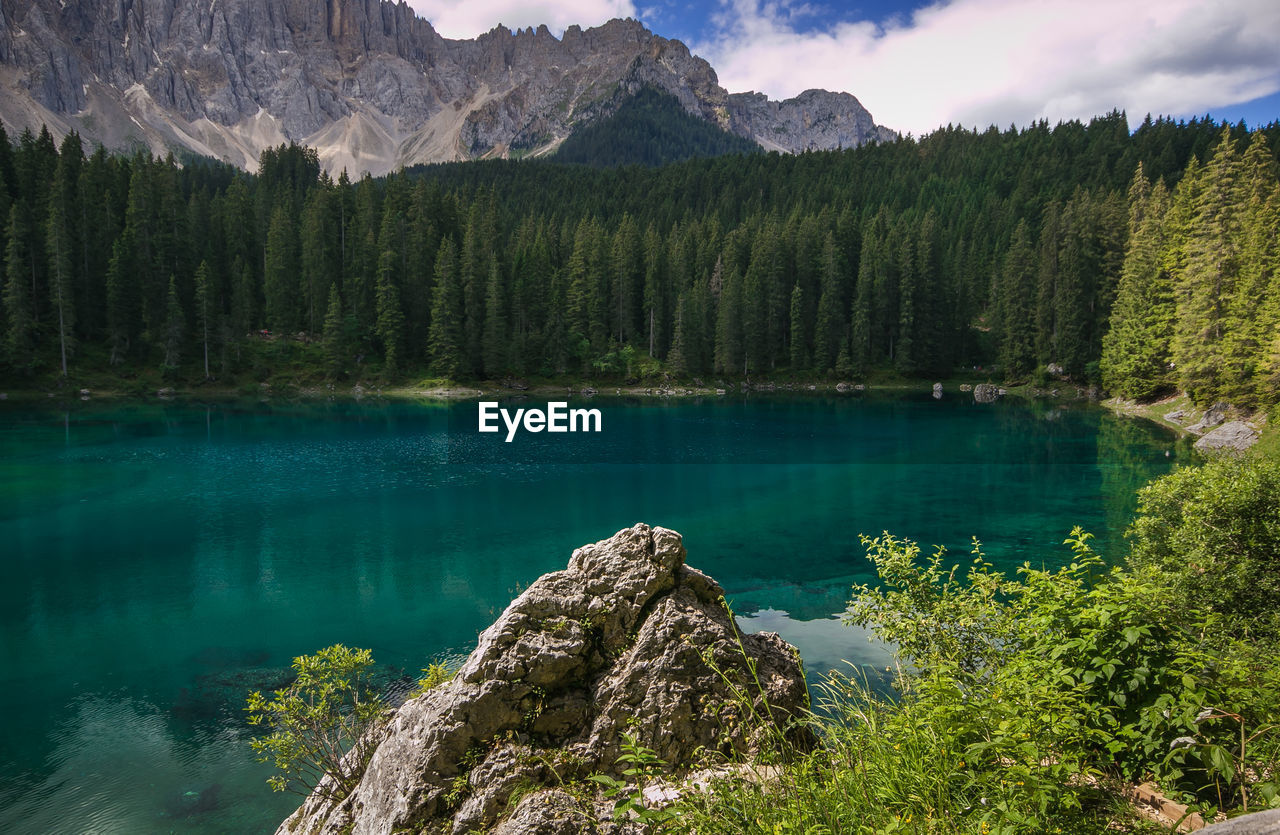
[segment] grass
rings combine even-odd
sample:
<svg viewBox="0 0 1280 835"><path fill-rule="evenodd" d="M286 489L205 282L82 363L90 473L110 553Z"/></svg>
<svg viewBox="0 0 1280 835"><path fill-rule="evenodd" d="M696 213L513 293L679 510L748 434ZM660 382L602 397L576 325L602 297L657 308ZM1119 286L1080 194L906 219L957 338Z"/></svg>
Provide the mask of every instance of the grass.
<svg viewBox="0 0 1280 835"><path fill-rule="evenodd" d="M1203 410L1198 409L1186 394L1178 393L1157 400L1146 402L1131 401L1116 397L1103 401L1103 405L1121 414L1144 418L1173 429L1182 434L1186 434L1186 427L1192 424L1203 414ZM1166 416L1179 410L1187 416L1179 421L1168 420Z"/></svg>
<svg viewBox="0 0 1280 835"><path fill-rule="evenodd" d="M976 835L1019 832L1087 833L1168 831L1138 815L1117 789L1093 780L1049 791L1044 783L1014 766L993 768L966 761L966 755L937 715L911 700L893 701L877 695L864 682L837 676L823 685L822 717L810 716L823 741L815 751L801 752L789 746L779 734L765 735L770 743L752 763L742 763L725 778L714 781L710 790L687 797L666 831L719 835L743 833L783 833L799 835L835 835L839 833L972 833Z"/></svg>

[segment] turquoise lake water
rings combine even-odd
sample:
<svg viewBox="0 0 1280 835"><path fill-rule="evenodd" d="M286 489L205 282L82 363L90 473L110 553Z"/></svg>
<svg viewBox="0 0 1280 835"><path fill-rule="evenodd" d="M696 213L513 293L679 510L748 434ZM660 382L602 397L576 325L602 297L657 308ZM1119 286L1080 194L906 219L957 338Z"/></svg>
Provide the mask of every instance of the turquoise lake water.
<svg viewBox="0 0 1280 835"><path fill-rule="evenodd" d="M248 690L275 686L292 657L336 642L371 648L388 675L414 674L437 654L465 652L517 592L546 571L563 568L572 549L640 521L679 530L694 565L720 580L746 629L774 629L799 646L811 673L850 663L883 664L885 651L837 620L852 583L871 580L858 536L883 531L947 547L964 563L976 534L999 566L1065 562L1064 538L1077 523L1096 533L1100 551L1119 556L1136 486L1188 459L1187 448L1157 426L1051 402L978 404L961 394L934 401L926 394L900 397L726 397L676 402L595 398L604 420L601 434L520 435L511 443L475 432L476 404L353 403L79 404L69 411L0 403L0 692L0 832L271 832L299 800L266 789L267 768L254 762L241 709Z"/></svg>

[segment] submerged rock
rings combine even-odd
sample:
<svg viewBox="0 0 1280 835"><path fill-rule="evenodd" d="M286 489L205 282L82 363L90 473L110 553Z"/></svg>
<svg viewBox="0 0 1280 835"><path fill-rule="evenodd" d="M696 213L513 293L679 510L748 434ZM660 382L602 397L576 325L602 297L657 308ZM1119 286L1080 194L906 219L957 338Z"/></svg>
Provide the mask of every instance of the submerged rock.
<svg viewBox="0 0 1280 835"><path fill-rule="evenodd" d="M1203 453L1238 452L1248 449L1258 441L1259 433L1241 421L1232 421L1221 426L1205 435L1195 442L1194 448Z"/></svg>
<svg viewBox="0 0 1280 835"><path fill-rule="evenodd" d="M796 651L775 634L742 635L725 607L722 589L710 578L684 564L685 552L678 533L641 524L574 551L567 569L544 575L518 597L481 638L454 680L406 702L369 740L373 752L361 781L349 796L337 803L314 793L280 828L278 833L389 833L395 831L481 831L566 833L594 831L594 813L565 792L548 790L597 772L618 774L623 733L630 733L675 770L692 767L701 751L749 755L765 729L748 715L754 712L782 726L800 745L812 742L808 729L789 724L807 708L807 692Z"/></svg>
<svg viewBox="0 0 1280 835"><path fill-rule="evenodd" d="M943 385L940 383L934 383L932 389L932 395L934 399L942 399L943 395Z"/></svg>

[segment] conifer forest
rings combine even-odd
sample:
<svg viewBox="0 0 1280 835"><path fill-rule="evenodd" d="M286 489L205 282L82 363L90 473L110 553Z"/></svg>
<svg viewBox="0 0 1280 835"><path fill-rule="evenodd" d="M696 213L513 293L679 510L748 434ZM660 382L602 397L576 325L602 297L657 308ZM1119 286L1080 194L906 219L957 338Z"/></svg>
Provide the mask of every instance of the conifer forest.
<svg viewBox="0 0 1280 835"><path fill-rule="evenodd" d="M1132 132L1124 114L1115 112L1088 122L976 131L954 127L852 150L798 154L738 153L659 165L602 165L588 142L575 152L595 166L548 160L504 160L419 167L377 179L327 175L313 150L291 145L264 152L253 175L207 159L114 154L86 147L74 133L58 144L47 131L0 137L0 250L3 254L1 379L14 386L75 379L87 369L127 381L146 371L178 381L267 378L278 360L330 381L506 378L855 379L879 370L920 378L979 368L995 380L1034 381L1052 364L1073 380L1136 399L1180 388L1197 400L1265 407L1280 398L1279 124L1250 133L1242 125L1147 119Z"/></svg>

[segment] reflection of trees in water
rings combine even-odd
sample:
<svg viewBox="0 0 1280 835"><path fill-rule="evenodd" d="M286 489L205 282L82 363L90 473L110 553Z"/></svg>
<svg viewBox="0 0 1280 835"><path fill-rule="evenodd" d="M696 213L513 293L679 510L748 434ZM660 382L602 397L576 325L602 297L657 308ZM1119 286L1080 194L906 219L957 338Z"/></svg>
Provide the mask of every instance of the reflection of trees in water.
<svg viewBox="0 0 1280 835"><path fill-rule="evenodd" d="M175 728L168 715L145 700L115 694L83 696L69 704L51 737L51 744L42 773L7 774L4 788L0 790L0 830L12 832L147 832L179 827L185 832L250 830L261 825L262 807L273 802L263 787L260 769L245 767L245 734L224 727L214 732L184 733ZM293 801L279 804L281 818L292 807ZM256 806L257 814L243 821L244 810Z"/></svg>
<svg viewBox="0 0 1280 835"><path fill-rule="evenodd" d="M1129 549L1121 536L1132 522L1138 490L1152 479L1169 471L1173 464L1186 464L1191 458L1189 443L1172 438L1168 433L1142 420L1101 412L1097 435L1100 489L1107 527L1110 532L1110 551L1103 555L1112 562L1120 560Z"/></svg>

